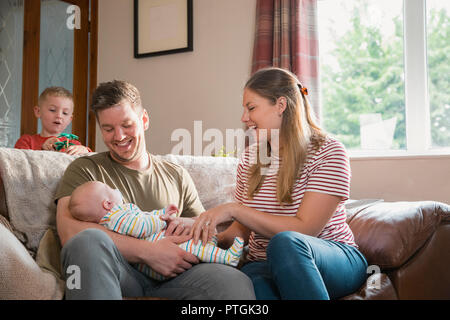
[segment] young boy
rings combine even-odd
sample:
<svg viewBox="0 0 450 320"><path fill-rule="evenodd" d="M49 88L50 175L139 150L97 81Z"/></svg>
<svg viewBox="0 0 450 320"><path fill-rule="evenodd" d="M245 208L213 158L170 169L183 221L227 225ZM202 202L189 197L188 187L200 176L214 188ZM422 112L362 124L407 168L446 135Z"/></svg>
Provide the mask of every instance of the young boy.
<svg viewBox="0 0 450 320"><path fill-rule="evenodd" d="M55 143L66 141L66 137L58 137L70 123L73 117L73 99L72 95L67 89L60 87L49 87L42 92L38 101L38 105L34 107L34 112L36 117L41 119L42 130L40 134L31 135L27 134L21 136L15 144L15 148L21 149L44 150L56 151ZM72 155L81 154L91 152L90 148L83 146L78 140L69 140L70 146L66 149L60 150Z"/></svg>
<svg viewBox="0 0 450 320"><path fill-rule="evenodd" d="M98 223L104 226L108 229L118 233L153 242L164 238L165 232L167 225L163 216L169 216L178 212L176 205L170 205L166 208L149 212L142 211L135 204L127 203L124 204L122 196L119 190L113 189L106 184L98 181L91 181L78 186L72 193L69 204L69 209L73 217L82 221ZM200 240L196 246L192 239L178 245L183 249L195 255L203 262L211 262L237 266L243 251L244 240L240 238L236 237L233 244L228 250L220 249L217 245L217 240L215 237L203 246ZM140 271L157 280L166 280L163 276L154 271L146 265L141 264L134 266Z"/></svg>

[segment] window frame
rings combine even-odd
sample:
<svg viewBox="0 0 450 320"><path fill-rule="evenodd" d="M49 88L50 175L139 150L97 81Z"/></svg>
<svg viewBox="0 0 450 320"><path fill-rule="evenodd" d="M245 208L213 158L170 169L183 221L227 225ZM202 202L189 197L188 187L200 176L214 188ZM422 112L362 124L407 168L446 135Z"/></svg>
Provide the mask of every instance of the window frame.
<svg viewBox="0 0 450 320"><path fill-rule="evenodd" d="M405 111L406 137L406 149L400 150L366 150L348 149L349 157L353 159L362 158L396 158L411 157L444 156L450 155L450 147L432 148L431 136L430 107L428 84L427 43L427 17L426 0L403 0L403 9L404 53L403 57L404 61Z"/></svg>

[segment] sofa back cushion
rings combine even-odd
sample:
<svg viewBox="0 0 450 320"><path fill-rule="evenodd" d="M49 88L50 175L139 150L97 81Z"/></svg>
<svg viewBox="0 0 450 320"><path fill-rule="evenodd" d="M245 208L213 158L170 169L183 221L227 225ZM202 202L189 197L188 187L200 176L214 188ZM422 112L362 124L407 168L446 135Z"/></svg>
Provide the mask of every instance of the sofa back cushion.
<svg viewBox="0 0 450 320"><path fill-rule="evenodd" d="M71 156L64 153L4 148L0 148L0 176L3 183L7 209L7 215L16 235L25 245L29 249L36 252L41 238L48 229L56 229L56 206L53 199L60 179L67 167L77 156ZM161 157L185 167L190 174L197 188L200 198L206 210L223 202L232 201L235 182L235 175L238 159L221 157L203 157L167 155Z"/></svg>
<svg viewBox="0 0 450 320"><path fill-rule="evenodd" d="M234 197L234 190L236 182L236 172L239 159L232 157L217 157L195 156L169 155L159 156L164 159L180 165L188 171L195 184L201 201L205 209L207 210L220 204L233 201Z"/></svg>
<svg viewBox="0 0 450 320"><path fill-rule="evenodd" d="M55 228L55 218L56 206L53 200L53 197L60 179L69 163L77 157L62 153L43 151L24 150L4 148L0 148L0 172L3 183L6 198L9 220L13 228L24 235L25 239L25 246L32 251L37 251L39 242L46 230L50 228Z"/></svg>

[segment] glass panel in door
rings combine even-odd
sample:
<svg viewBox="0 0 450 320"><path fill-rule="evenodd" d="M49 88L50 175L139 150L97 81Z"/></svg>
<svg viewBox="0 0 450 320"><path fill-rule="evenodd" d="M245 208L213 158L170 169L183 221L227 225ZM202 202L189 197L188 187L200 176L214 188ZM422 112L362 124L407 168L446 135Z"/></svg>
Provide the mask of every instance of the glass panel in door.
<svg viewBox="0 0 450 320"><path fill-rule="evenodd" d="M24 9L23 0L9 1L2 0L0 3L0 147L13 147L20 135L21 106L22 90L22 68L23 46L24 14Z"/></svg>
<svg viewBox="0 0 450 320"><path fill-rule="evenodd" d="M67 20L69 16L67 9L71 4L65 1L53 0L41 0L41 20L40 41L39 94L46 88L52 86L61 86L73 93L73 75L74 53L74 30L67 28ZM71 133L72 124L66 128L65 132ZM38 132L41 132L41 125L39 121L38 128Z"/></svg>

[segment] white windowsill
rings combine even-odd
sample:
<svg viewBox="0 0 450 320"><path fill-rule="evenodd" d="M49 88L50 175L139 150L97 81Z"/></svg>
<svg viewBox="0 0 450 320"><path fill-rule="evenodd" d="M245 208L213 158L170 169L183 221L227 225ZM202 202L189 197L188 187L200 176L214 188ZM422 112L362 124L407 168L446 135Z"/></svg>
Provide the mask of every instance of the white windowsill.
<svg viewBox="0 0 450 320"><path fill-rule="evenodd" d="M397 159L406 160L419 159L442 158L450 158L450 148L443 149L431 149L424 152L413 152L405 150L388 150L384 151L380 150L348 150L348 153L351 160L369 160L386 159L393 160Z"/></svg>

